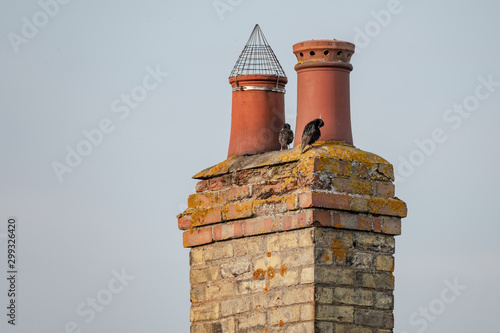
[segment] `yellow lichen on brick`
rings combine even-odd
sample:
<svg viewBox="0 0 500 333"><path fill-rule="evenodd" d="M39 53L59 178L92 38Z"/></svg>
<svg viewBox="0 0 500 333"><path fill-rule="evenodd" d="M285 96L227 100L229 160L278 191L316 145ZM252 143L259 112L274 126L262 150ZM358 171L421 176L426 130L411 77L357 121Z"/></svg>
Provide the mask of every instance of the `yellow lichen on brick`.
<svg viewBox="0 0 500 333"><path fill-rule="evenodd" d="M228 203L223 206L221 210L223 220L228 221L226 220L231 220L244 218L251 217L253 211L252 209L254 200L243 202L244 201Z"/></svg>
<svg viewBox="0 0 500 333"><path fill-rule="evenodd" d="M332 243L330 244L329 249L332 253L332 259L334 259L338 261L343 259L345 257L348 246L343 245L341 240L337 239L333 239Z"/></svg>
<svg viewBox="0 0 500 333"><path fill-rule="evenodd" d="M200 226L209 223L217 222L221 220L220 211L220 206L215 206L217 207L213 207L193 209L191 213L191 217L192 225L195 226Z"/></svg>
<svg viewBox="0 0 500 333"><path fill-rule="evenodd" d="M285 265L281 265L279 271L280 275L283 276L287 273L288 269L289 268Z"/></svg>
<svg viewBox="0 0 500 333"><path fill-rule="evenodd" d="M406 204L402 201L398 199L384 198L370 198L367 203L368 209L371 213L378 214L390 215L394 215L402 217L406 217Z"/></svg>
<svg viewBox="0 0 500 333"><path fill-rule="evenodd" d="M259 268L260 269L256 269L253 273L253 279L256 280L261 279L265 277L265 271L263 269Z"/></svg>

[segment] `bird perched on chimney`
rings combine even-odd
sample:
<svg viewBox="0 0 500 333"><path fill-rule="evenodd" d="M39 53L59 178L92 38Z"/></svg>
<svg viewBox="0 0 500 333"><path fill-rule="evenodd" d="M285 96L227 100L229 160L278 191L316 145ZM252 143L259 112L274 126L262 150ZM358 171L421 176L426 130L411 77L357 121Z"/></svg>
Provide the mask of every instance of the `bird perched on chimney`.
<svg viewBox="0 0 500 333"><path fill-rule="evenodd" d="M281 146L281 150L286 149L288 149L288 145L293 142L294 136L293 132L291 129L289 124L285 123L279 134L279 142Z"/></svg>
<svg viewBox="0 0 500 333"><path fill-rule="evenodd" d="M320 129L320 127L324 126L324 124L323 120L318 118L308 123L305 127L302 136L302 143L301 154L304 152L305 148L309 145L311 145L319 139L321 134Z"/></svg>

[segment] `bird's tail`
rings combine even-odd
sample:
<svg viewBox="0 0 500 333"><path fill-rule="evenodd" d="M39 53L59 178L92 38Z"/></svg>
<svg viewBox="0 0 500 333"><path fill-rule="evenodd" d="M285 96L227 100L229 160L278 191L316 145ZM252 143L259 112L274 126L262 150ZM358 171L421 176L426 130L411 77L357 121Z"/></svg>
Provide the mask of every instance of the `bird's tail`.
<svg viewBox="0 0 500 333"><path fill-rule="evenodd" d="M301 145L301 154L302 154L307 146L307 143L306 145L302 144Z"/></svg>

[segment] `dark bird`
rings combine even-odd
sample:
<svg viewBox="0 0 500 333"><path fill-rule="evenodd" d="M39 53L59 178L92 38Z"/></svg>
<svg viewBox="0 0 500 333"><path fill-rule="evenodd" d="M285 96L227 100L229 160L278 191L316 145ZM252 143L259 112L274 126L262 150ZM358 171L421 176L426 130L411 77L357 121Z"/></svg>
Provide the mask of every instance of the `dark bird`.
<svg viewBox="0 0 500 333"><path fill-rule="evenodd" d="M293 132L290 127L289 123L285 123L279 134L279 142L281 146L281 150L286 149L288 149L288 145L292 143L294 136Z"/></svg>
<svg viewBox="0 0 500 333"><path fill-rule="evenodd" d="M304 129L302 136L302 143L301 154L304 152L305 148L309 145L311 145L319 139L321 135L320 128L320 127L324 126L324 123L322 119L315 119L307 124Z"/></svg>

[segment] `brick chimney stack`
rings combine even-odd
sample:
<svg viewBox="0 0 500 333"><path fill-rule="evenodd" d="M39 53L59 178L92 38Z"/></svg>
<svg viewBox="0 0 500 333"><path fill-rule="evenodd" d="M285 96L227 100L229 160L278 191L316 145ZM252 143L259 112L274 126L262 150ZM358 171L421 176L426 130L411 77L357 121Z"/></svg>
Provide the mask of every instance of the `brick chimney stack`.
<svg viewBox="0 0 500 333"><path fill-rule="evenodd" d="M268 332L292 332L311 333L342 332L379 333L392 332L393 324L394 257L395 237L401 233L401 218L406 216L406 204L394 196L393 167L385 159L342 142L337 136L335 141L322 142L300 155L300 148L262 153L249 156L234 156L195 175L198 180L195 193L189 196L187 209L178 216L178 224L183 233L183 245L190 248L191 314L191 333ZM320 75L317 82L338 82L325 80L322 71L311 71ZM326 125L331 116L321 113Z"/></svg>

